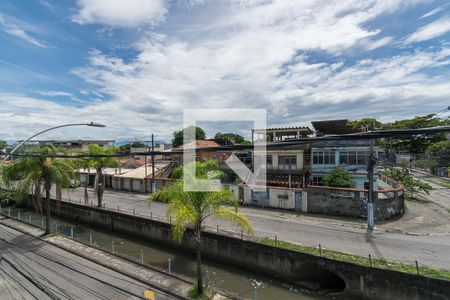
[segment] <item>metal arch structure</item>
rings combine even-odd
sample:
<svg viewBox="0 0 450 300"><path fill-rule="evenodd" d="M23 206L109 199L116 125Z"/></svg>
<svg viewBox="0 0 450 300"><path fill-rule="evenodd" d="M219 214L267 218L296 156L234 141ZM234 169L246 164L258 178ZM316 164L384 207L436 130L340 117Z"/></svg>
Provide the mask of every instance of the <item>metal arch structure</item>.
<svg viewBox="0 0 450 300"><path fill-rule="evenodd" d="M6 161L13 154L24 144L26 143L35 137L49 131L54 130L59 128L75 126L80 126L101 127L105 127L105 125L97 123L91 122L89 123L73 123L56 126L43 130L31 136L25 140L21 142L16 146L8 153L6 154L4 159L0 162L2 163Z"/></svg>

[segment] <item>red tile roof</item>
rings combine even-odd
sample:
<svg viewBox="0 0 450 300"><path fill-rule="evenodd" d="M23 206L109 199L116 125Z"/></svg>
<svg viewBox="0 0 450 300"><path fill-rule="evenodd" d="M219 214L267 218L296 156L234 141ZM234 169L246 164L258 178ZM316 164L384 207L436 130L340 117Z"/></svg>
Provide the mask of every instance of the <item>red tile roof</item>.
<svg viewBox="0 0 450 300"><path fill-rule="evenodd" d="M194 149L194 148L198 149L205 148L210 148L219 147L222 145L219 145L216 141L212 140L197 140L187 144L176 147L172 149L173 151L186 149L187 150Z"/></svg>

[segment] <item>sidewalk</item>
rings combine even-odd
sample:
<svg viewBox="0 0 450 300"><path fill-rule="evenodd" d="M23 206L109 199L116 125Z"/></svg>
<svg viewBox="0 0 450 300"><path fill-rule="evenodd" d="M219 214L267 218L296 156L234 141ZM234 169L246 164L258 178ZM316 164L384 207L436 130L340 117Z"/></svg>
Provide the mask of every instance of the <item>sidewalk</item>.
<svg viewBox="0 0 450 300"><path fill-rule="evenodd" d="M315 215L305 215L290 211L271 210L251 207L242 207L242 211L246 213L253 225L256 237L268 237L308 246L317 247L320 243L323 248L363 256L379 257L384 259L410 263L414 264L416 260L425 265L450 269L450 258L447 253L450 246L450 235L445 233L446 228L434 223L435 213L433 204L424 206L420 203L411 204L407 209L412 211L411 218L402 218L376 224L376 230L372 232L367 231L364 219L354 219ZM107 190L104 195L105 208L131 214L136 214L148 218L156 219L170 223L169 219L166 214L166 204L157 202L148 202L148 195L125 193ZM205 230L240 236L241 230L227 222L209 217L205 223ZM67 202L69 195L72 202L83 203L83 188L76 190L69 194L63 192L63 197ZM450 225L448 213L444 211L439 220ZM422 218L423 210L428 211L427 215ZM90 189L90 199L94 199ZM417 207L422 208L415 212Z"/></svg>

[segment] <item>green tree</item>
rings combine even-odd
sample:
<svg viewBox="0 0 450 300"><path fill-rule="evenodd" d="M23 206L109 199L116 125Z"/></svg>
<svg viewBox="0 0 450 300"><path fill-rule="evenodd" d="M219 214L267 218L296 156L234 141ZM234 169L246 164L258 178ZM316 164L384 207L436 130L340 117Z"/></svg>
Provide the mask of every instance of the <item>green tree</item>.
<svg viewBox="0 0 450 300"><path fill-rule="evenodd" d="M227 140L234 144L248 144L252 142L246 140L245 139L242 135L231 133L223 133L219 132L215 134L214 139L221 140Z"/></svg>
<svg viewBox="0 0 450 300"><path fill-rule="evenodd" d="M173 147L177 147L183 145L184 133L185 130L189 128L191 128L194 126L189 126L189 127L182 129L184 130L175 131L173 134L172 145ZM206 139L206 135L203 129L197 126L195 126L195 139L198 140L202 140Z"/></svg>
<svg viewBox="0 0 450 300"><path fill-rule="evenodd" d="M385 170L384 173L387 176L401 183L405 186L405 189L411 193L411 197L413 196L413 192L424 192L428 194L431 189L432 189L431 185L425 182L419 180L412 177L407 169L390 168Z"/></svg>
<svg viewBox="0 0 450 300"><path fill-rule="evenodd" d="M366 131L370 131L377 130L381 128L383 124L379 121L374 118L364 118L362 119L356 120L352 120L348 121L348 124L356 129L357 129L363 132Z"/></svg>
<svg viewBox="0 0 450 300"><path fill-rule="evenodd" d="M39 157L30 156L22 157L11 164L3 165L1 174L3 182L12 190L15 200L19 203L27 199L28 195L32 192L32 199L35 210L38 214L43 214L42 199L41 193L42 183L44 184L45 194L45 200L46 234L51 233L50 224L50 193L53 182L56 186L57 201L61 201L61 188L69 188L71 179L75 177L73 166L69 160L47 157L61 152L50 144L36 150Z"/></svg>
<svg viewBox="0 0 450 300"><path fill-rule="evenodd" d="M201 249L202 243L201 235L202 226L205 219L212 216L228 221L248 231L249 233L253 231L251 223L242 212L238 211L238 207L240 202L236 195L229 189L222 187L219 191L213 192L200 192L185 191L182 176L171 185L160 190L151 196L150 201L163 200L167 202L168 213L172 218L172 234L175 240L181 242L187 228L191 228L194 232L196 243L197 271L197 294L203 294ZM223 172L219 168L218 162L214 160L210 160L205 162L192 162L186 167L196 167L196 179L219 179L223 176ZM185 178L188 180L194 179L192 178Z"/></svg>
<svg viewBox="0 0 450 300"><path fill-rule="evenodd" d="M426 169L427 171L438 165L438 164L437 160L429 157L424 157L414 161L414 166L422 169ZM405 165L404 167L406 167Z"/></svg>
<svg viewBox="0 0 450 300"><path fill-rule="evenodd" d="M93 168L96 170L96 174L94 186L94 189L97 196L97 206L100 207L102 206L102 202L105 182L103 175L103 169L107 167L118 167L119 165L118 161L113 157L101 157L101 155L112 155L116 153L116 148L114 147L105 148L100 146L96 144L91 144L87 153L93 155L93 157L89 158L86 164L87 164L88 168Z"/></svg>
<svg viewBox="0 0 450 300"><path fill-rule="evenodd" d="M446 135L442 133L440 134L424 134L406 137L392 138L385 142L386 147L396 150L402 150L414 154L424 153L425 151L431 144L446 140ZM383 129L416 129L439 126L450 125L450 118L443 119L435 117L434 113L423 116L419 116L409 119L400 120L383 125Z"/></svg>
<svg viewBox="0 0 450 300"><path fill-rule="evenodd" d="M350 188L354 188L356 185L350 173L342 168L340 167L335 167L328 173L322 178L322 185L333 187Z"/></svg>
<svg viewBox="0 0 450 300"><path fill-rule="evenodd" d="M118 147L118 150L122 152L126 152L129 153L132 147L133 148L145 148L148 146L143 143L144 142L137 141L133 141L133 142L122 145Z"/></svg>
<svg viewBox="0 0 450 300"><path fill-rule="evenodd" d="M432 144L427 147L426 152L427 155L429 160L434 162L434 165L431 167L449 167L450 165L450 141L448 140L442 140L444 141L437 142Z"/></svg>
<svg viewBox="0 0 450 300"><path fill-rule="evenodd" d="M6 148L7 147L7 143L3 140L0 140L0 150L2 150Z"/></svg>

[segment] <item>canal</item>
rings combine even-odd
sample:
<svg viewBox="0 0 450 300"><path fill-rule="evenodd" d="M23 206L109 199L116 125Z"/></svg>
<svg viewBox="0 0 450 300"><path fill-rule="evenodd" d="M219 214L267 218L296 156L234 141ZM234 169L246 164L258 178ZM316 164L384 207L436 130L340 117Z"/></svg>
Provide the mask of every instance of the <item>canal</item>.
<svg viewBox="0 0 450 300"><path fill-rule="evenodd" d="M169 272L185 276L194 279L196 275L196 263L194 255L184 252L153 242L133 238L119 234L93 228L57 218L52 218L51 223L52 231L56 231L73 239L111 253L112 252L128 259ZM298 286L284 283L272 278L252 273L223 262L219 263L204 258L203 263L205 275L210 286L221 289L232 295L247 299L252 299L256 287L257 300L287 300L332 299L332 298L312 292ZM45 221L43 217L29 210L6 207L1 210L2 214L15 218L20 218L21 221L43 228Z"/></svg>

